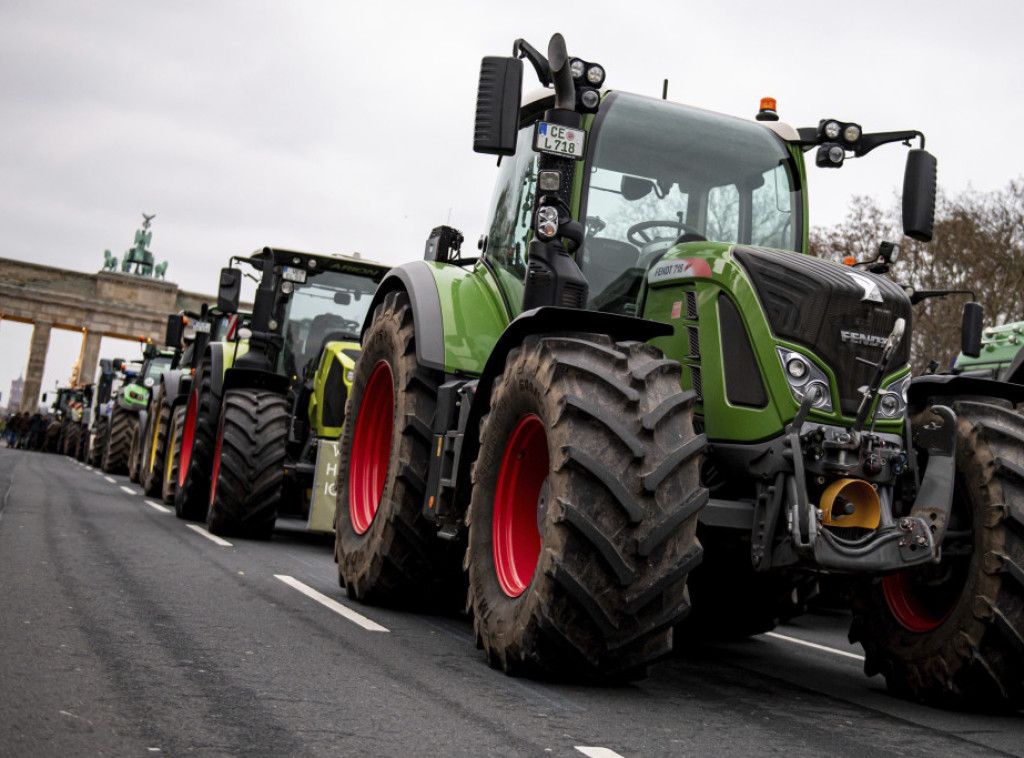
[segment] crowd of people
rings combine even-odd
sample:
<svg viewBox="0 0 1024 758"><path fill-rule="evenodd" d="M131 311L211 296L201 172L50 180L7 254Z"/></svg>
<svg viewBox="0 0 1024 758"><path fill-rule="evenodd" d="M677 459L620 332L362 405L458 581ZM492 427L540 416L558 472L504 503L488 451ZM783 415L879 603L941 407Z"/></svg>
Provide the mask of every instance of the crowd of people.
<svg viewBox="0 0 1024 758"><path fill-rule="evenodd" d="M60 434L61 423L59 417L55 415L23 411L11 414L0 420L0 436L9 448L55 452Z"/></svg>

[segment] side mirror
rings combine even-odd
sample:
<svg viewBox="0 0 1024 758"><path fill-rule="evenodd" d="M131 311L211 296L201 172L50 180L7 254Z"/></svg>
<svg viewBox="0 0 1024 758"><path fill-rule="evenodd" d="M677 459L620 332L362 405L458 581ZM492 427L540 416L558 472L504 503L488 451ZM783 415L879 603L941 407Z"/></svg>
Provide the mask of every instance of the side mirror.
<svg viewBox="0 0 1024 758"><path fill-rule="evenodd" d="M516 149L523 71L522 61L517 58L486 56L482 61L478 87L473 148L475 152L500 155L513 155Z"/></svg>
<svg viewBox="0 0 1024 758"><path fill-rule="evenodd" d="M168 316L165 338L165 346L170 349L176 350L180 350L184 332L185 318L179 314L173 314Z"/></svg>
<svg viewBox="0 0 1024 758"><path fill-rule="evenodd" d="M622 175L620 183L620 191L624 198L629 201L634 201L643 198L653 190L655 186L653 180L627 175Z"/></svg>
<svg viewBox="0 0 1024 758"><path fill-rule="evenodd" d="M908 152L904 179L903 196L903 222L905 235L919 241L926 242L932 240L936 197L937 159L923 149L915 149Z"/></svg>
<svg viewBox="0 0 1024 758"><path fill-rule="evenodd" d="M961 351L964 355L974 358L980 357L982 336L983 306L979 303L972 301L964 304L961 332Z"/></svg>
<svg viewBox="0 0 1024 758"><path fill-rule="evenodd" d="M232 268L221 269L217 303L217 308L223 312L230 313L237 312L239 307L242 274L241 270Z"/></svg>

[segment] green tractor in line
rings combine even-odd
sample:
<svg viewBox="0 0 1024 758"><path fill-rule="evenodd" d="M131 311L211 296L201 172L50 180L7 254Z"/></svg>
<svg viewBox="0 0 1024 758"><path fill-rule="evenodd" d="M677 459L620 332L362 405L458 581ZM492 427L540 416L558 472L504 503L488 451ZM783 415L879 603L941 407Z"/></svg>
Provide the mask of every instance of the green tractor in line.
<svg viewBox="0 0 1024 758"><path fill-rule="evenodd" d="M123 364L122 359L101 359L99 363L100 372L88 411L83 417L84 428L83 432L84 462L93 467L100 467L105 449L109 431L109 422L112 404L111 399L116 386L120 386L120 369Z"/></svg>
<svg viewBox="0 0 1024 758"><path fill-rule="evenodd" d="M60 417L61 429L57 442L57 452L79 460L83 446L83 436L84 420L88 415L90 409L93 387L89 385L80 385L57 389L55 398L51 406L55 414Z"/></svg>
<svg viewBox="0 0 1024 758"><path fill-rule="evenodd" d="M166 504L172 504L177 477L176 463L180 454L181 431L193 376L199 360L209 342L232 338L239 322L237 314L225 314L204 304L200 313L187 312L169 315L164 345L172 354L171 364L159 377L142 436L142 450L139 475L139 480L145 495L160 497ZM185 332L190 324L193 332L186 341Z"/></svg>
<svg viewBox="0 0 1024 758"><path fill-rule="evenodd" d="M998 326L985 328L982 334L980 351L978 355L972 356L962 352L957 358L953 367L955 372L985 377L1017 384L1024 384L1024 321L1003 324Z"/></svg>
<svg viewBox="0 0 1024 758"><path fill-rule="evenodd" d="M127 474L131 481L137 481L141 449L141 429L144 424L152 390L163 371L169 366L173 356L172 352L159 350L155 345L148 343L143 346L142 364L114 361L114 368L120 379L120 385L113 394L104 434L103 452L100 467L105 474Z"/></svg>
<svg viewBox="0 0 1024 758"><path fill-rule="evenodd" d="M865 646L867 674L882 673L893 691L934 702L1023 704L1024 698L1024 418L1011 408L1020 388L961 376L910 376L911 303L902 288L884 276L809 256L805 153L826 170L890 142L921 143L908 152L903 201L904 233L919 240L931 239L937 166L918 131L865 133L858 124L831 119L801 130L780 123L772 101L751 121L603 88L604 70L568 54L558 34L544 56L520 39L512 56L483 59L473 148L501 157L488 226L477 257L462 257L460 232L440 226L429 238L423 260L396 267L380 284L365 323L341 442L335 548L340 582L354 599L396 605L444 599L465 571L476 640L491 664L510 673L594 678L630 676L691 636L748 635L772 628L780 606L810 575L836 573L856 578L851 637ZM520 103L524 58L529 60L545 90Z"/></svg>
<svg viewBox="0 0 1024 758"><path fill-rule="evenodd" d="M201 355L184 416L174 504L177 517L205 521L213 534L269 539L280 516L302 519L309 530L329 533L333 528L337 440L345 423L344 409L359 348L358 333L373 293L389 268L357 257L320 255L266 248L246 258L232 257L231 266L221 271L218 310L230 313L238 312L242 273L235 263L249 267L259 282L248 327L236 330L233 339L209 343Z"/></svg>

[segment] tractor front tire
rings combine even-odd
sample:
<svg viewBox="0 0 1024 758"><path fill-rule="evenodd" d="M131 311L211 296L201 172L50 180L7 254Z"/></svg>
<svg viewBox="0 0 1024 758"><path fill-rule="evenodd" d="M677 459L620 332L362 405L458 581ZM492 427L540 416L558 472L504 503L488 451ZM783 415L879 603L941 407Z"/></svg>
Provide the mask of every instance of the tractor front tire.
<svg viewBox="0 0 1024 758"><path fill-rule="evenodd" d="M416 359L416 339L409 297L403 292L393 292L376 308L371 325L365 335L346 409L338 469L335 550L340 582L352 597L366 603L399 606L437 607L458 596L465 602L465 581L452 546L437 538L435 525L422 515L431 443L431 427L441 373L421 367Z"/></svg>
<svg viewBox="0 0 1024 758"><path fill-rule="evenodd" d="M210 532L222 536L238 536L255 539L269 539L272 535L282 494L290 411L286 398L276 393L249 389L234 389L226 392L223 398L212 472L212 482L207 523Z"/></svg>
<svg viewBox="0 0 1024 758"><path fill-rule="evenodd" d="M156 496L161 494L163 474L166 457L166 446L171 414L170 399L166 397L162 384L157 391L147 419L147 427L144 433L145 446L142 453L139 478L145 495Z"/></svg>
<svg viewBox="0 0 1024 758"><path fill-rule="evenodd" d="M177 485L174 502L175 513L178 518L205 522L208 511L212 469L220 409L220 400L213 391L212 366L207 359L201 363L189 400L183 426Z"/></svg>
<svg viewBox="0 0 1024 758"><path fill-rule="evenodd" d="M984 709L1015 710L1024 707L1024 415L992 402L972 399L951 403L958 420L954 501L939 563L907 570L855 586L850 640L863 644L866 674L882 674L893 694L938 705Z"/></svg>
<svg viewBox="0 0 1024 758"><path fill-rule="evenodd" d="M168 505L173 505L175 501L175 494L177 486L185 415L187 410L187 405L177 405L173 410L170 421L169 438L166 446L161 489L161 500Z"/></svg>
<svg viewBox="0 0 1024 758"><path fill-rule="evenodd" d="M702 549L695 535L698 511L709 499L700 483L698 467L707 440L693 430L694 393L680 390L681 367L644 342L616 342L599 335L532 336L508 355L504 373L493 388L489 414L482 420L480 449L474 469L466 562L475 635L490 664L511 674L599 681L643 677L648 664L671 650L673 628L690 610L686 576L701 562Z"/></svg>

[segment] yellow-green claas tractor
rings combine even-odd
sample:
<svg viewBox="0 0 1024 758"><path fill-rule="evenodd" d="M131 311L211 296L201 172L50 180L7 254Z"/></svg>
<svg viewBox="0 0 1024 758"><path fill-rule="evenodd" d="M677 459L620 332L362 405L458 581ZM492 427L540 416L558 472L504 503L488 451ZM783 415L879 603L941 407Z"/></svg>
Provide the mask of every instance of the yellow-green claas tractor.
<svg viewBox="0 0 1024 758"><path fill-rule="evenodd" d="M356 257L309 254L267 247L247 257L233 257L221 274L217 309L224 313L237 313L243 273L259 281L248 326L234 330L233 338L208 344L199 359L184 417L174 505L179 518L205 520L209 529L216 534L268 539L279 517L300 518L308 530L329 532L333 529L337 442L345 422L345 404L359 350L359 330L377 285L389 267Z"/></svg>

